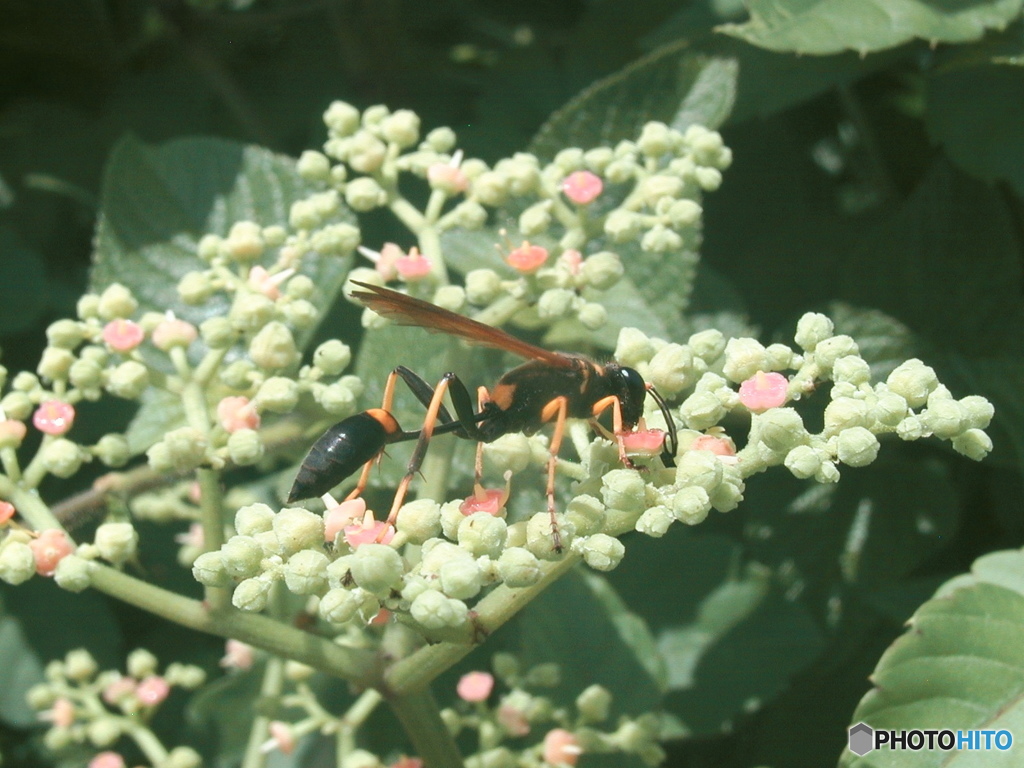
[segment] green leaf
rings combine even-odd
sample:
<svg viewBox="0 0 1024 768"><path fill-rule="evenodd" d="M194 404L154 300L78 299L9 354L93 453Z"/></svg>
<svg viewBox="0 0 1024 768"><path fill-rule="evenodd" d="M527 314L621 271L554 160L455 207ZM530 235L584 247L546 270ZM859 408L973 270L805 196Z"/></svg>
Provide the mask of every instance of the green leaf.
<svg viewBox="0 0 1024 768"><path fill-rule="evenodd" d="M27 245L13 227L3 223L0 227L0 274L18 278L0 280L0 327L5 335L24 332L30 329L39 319L47 304L48 287L42 262L38 253Z"/></svg>
<svg viewBox="0 0 1024 768"><path fill-rule="evenodd" d="M870 365L873 379L884 380L890 372L906 360L919 355L919 342L908 327L895 318L879 310L857 307L841 302L835 302L828 307L828 315L834 322L836 333L852 336L857 342L861 355Z"/></svg>
<svg viewBox="0 0 1024 768"><path fill-rule="evenodd" d="M36 712L28 706L25 696L28 690L34 685L44 681L43 665L21 629L21 621L4 612L0 617L0 657L5 661L0 667L0 720L10 726L21 728L28 728L37 724L38 720Z"/></svg>
<svg viewBox="0 0 1024 768"><path fill-rule="evenodd" d="M138 411L125 432L132 455L138 455L145 451L168 432L185 424L186 418L181 397L165 390L149 387L143 393Z"/></svg>
<svg viewBox="0 0 1024 768"><path fill-rule="evenodd" d="M212 731L216 735L217 753L220 765L238 764L245 751L259 700L261 676L264 668L262 664L247 671L230 674L208 683L190 699L185 715L192 724Z"/></svg>
<svg viewBox="0 0 1024 768"><path fill-rule="evenodd" d="M957 577L939 589L933 598L920 607L909 622L909 630L884 653L871 677L875 687L864 696L850 720L886 730L941 728L1009 730L1019 734L1024 721L1024 705L1019 694L1024 686L1024 648L1019 641L1024 632L1024 551L1014 550L992 553L976 560L970 574ZM874 768L884 766L1016 766L1020 761L1014 750L1003 752L874 751L860 758L845 749L839 764L845 768Z"/></svg>
<svg viewBox="0 0 1024 768"><path fill-rule="evenodd" d="M621 140L634 140L647 121L658 120L682 130L695 122L714 129L724 123L731 111L737 88L737 62L729 57L720 57L692 51L687 42L676 42L661 48L615 74L587 88L551 117L541 128L530 146L530 151L544 158L551 158L561 149L571 146L586 148L614 144Z"/></svg>
<svg viewBox="0 0 1024 768"><path fill-rule="evenodd" d="M721 25L718 30L769 50L822 55L853 49L861 55L898 46L915 39L923 40L934 46L939 43L962 43L979 39L990 29L1002 29L1020 14L1023 0L997 0L985 2L945 2L941 0L862 0L856 3L845 0L748 0L749 19L746 23Z"/></svg>

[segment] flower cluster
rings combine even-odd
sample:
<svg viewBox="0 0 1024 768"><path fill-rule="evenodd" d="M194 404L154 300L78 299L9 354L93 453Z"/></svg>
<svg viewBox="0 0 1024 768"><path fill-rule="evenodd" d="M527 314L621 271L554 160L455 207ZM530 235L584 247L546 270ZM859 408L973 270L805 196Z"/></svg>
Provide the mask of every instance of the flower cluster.
<svg viewBox="0 0 1024 768"><path fill-rule="evenodd" d="M199 667L172 663L160 674L156 658L142 648L131 653L127 660L127 675L115 670L99 670L96 660L84 649L70 651L64 660L51 662L45 669L45 682L33 686L27 693L28 704L39 713L39 719L50 724L43 739L48 748L57 752L75 747L96 751L89 768L124 768L125 762L116 748L127 739L143 752L150 765L166 768L199 768L202 762L199 754L190 747L165 748L148 724L175 687L187 690L198 689L205 681L205 673Z"/></svg>

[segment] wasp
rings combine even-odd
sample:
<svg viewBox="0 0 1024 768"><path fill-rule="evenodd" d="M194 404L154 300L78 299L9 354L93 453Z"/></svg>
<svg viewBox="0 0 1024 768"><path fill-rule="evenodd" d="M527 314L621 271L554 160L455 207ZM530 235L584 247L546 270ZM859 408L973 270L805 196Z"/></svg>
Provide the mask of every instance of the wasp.
<svg viewBox="0 0 1024 768"><path fill-rule="evenodd" d="M410 484L422 462L429 441L434 434L452 433L478 442L476 470L479 483L482 445L510 433L534 434L549 422L554 424L547 465L547 501L557 551L561 549L555 522L554 486L556 465L568 418L588 419L597 431L617 442L620 460L627 469L635 466L627 455L626 438L641 425L645 397L650 394L663 414L667 427L660 458L666 467L673 467L677 443L675 426L663 397L634 369L614 363L600 364L582 355L556 352L537 347L500 330L391 289L355 282L361 289L352 295L379 314L403 325L413 325L519 355L528 361L504 374L492 389L479 388L476 411L468 390L455 373L446 373L434 388L410 370L399 365L387 379L382 408L368 410L337 423L318 439L303 462L288 497L288 503L322 494L363 466L363 473L348 498L356 498L365 488L372 466L389 444L416 439L417 443L405 475L398 488L388 521L392 525ZM404 432L390 411L397 379L402 378L428 410L420 431ZM607 410L611 411L612 429L610 433L596 421ZM443 404L444 394L448 393L457 416L454 419Z"/></svg>

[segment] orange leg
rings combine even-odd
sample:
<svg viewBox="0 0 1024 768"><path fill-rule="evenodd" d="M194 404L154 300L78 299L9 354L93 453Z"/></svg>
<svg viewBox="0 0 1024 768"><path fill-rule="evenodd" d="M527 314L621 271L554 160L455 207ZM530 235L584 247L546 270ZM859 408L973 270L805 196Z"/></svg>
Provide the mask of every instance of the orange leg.
<svg viewBox="0 0 1024 768"><path fill-rule="evenodd" d="M624 467L631 469L636 467L626 454L620 401L615 395L609 395L594 404L592 412L595 419L611 406L613 417L613 433L618 447L620 460Z"/></svg>
<svg viewBox="0 0 1024 768"><path fill-rule="evenodd" d="M383 451L364 465L357 483L354 489L346 496L345 501L359 497L365 489L368 484L370 473L374 465L379 462L383 455ZM394 370L388 375L383 396L381 409L389 414L392 410L395 388L398 375Z"/></svg>
<svg viewBox="0 0 1024 768"><path fill-rule="evenodd" d="M556 518L556 510L554 497L555 469L561 444L564 434L568 408L567 398L560 396L549 402L542 411L542 422L555 421L555 427L549 447L549 456L547 470L547 504L550 517L554 550L559 553L563 550Z"/></svg>

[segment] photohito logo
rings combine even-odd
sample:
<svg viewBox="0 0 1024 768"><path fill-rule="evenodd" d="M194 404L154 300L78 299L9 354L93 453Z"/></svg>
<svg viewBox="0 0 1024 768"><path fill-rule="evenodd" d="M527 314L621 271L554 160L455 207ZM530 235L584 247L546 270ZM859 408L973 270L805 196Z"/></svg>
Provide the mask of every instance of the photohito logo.
<svg viewBox="0 0 1024 768"><path fill-rule="evenodd" d="M892 750L966 751L970 750L985 751L992 750L1005 751L1011 749L1013 742L1013 737L1009 730L960 730L954 731L949 729L905 730L877 730L860 721L848 729L848 744L850 751L859 756L863 756L872 751L887 746Z"/></svg>

